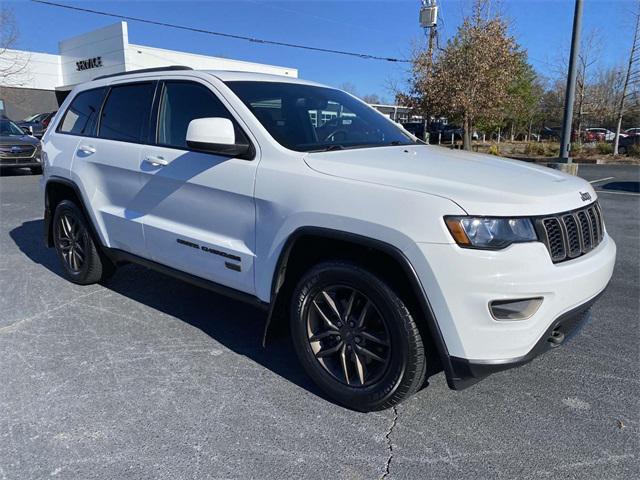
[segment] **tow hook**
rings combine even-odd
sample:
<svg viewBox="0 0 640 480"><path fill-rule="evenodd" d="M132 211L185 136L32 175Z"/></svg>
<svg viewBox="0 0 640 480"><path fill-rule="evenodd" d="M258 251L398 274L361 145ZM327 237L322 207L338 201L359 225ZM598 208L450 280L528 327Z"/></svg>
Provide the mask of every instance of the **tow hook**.
<svg viewBox="0 0 640 480"><path fill-rule="evenodd" d="M564 340L565 336L562 332L558 330L553 330L548 340L552 347L556 347L561 345Z"/></svg>

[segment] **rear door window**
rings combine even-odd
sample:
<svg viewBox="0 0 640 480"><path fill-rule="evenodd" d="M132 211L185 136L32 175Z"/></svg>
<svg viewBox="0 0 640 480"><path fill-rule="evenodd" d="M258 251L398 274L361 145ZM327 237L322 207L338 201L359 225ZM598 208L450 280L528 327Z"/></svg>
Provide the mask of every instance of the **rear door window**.
<svg viewBox="0 0 640 480"><path fill-rule="evenodd" d="M107 139L137 143L146 142L148 138L149 122L155 89L155 82L148 82L114 86L110 90L103 108L99 126L99 137Z"/></svg>
<svg viewBox="0 0 640 480"><path fill-rule="evenodd" d="M64 133L87 136L95 136L97 123L101 105L105 94L106 88L99 88L81 92L74 98L65 114L58 131Z"/></svg>

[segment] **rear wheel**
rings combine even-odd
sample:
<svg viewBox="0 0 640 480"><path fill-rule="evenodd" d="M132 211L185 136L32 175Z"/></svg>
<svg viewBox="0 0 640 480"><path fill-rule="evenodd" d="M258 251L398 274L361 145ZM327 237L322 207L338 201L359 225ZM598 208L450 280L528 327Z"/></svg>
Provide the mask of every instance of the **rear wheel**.
<svg viewBox="0 0 640 480"><path fill-rule="evenodd" d="M300 281L293 295L291 330L297 355L308 374L332 399L351 408L363 411L379 410L393 406L417 391L423 383L426 370L425 355L421 336L411 314L403 302L389 286L372 273L354 264L339 262L326 262L313 267Z"/></svg>
<svg viewBox="0 0 640 480"><path fill-rule="evenodd" d="M85 285L96 283L110 276L114 269L113 264L99 252L96 242L89 229L86 219L76 204L69 200L63 200L56 207L53 220L53 238L55 248L67 278L74 283Z"/></svg>

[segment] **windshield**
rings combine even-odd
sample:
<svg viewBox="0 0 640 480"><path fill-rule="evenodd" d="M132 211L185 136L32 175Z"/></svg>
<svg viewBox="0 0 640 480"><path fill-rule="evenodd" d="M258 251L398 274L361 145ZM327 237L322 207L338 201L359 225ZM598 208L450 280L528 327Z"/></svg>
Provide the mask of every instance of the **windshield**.
<svg viewBox="0 0 640 480"><path fill-rule="evenodd" d="M238 81L232 81L226 83L251 111L277 142L285 147L293 150L306 152L397 145L407 145L416 143L411 137L392 122L362 102L342 91L335 89L290 83Z"/></svg>
<svg viewBox="0 0 640 480"><path fill-rule="evenodd" d="M0 120L0 136L21 136L25 134L22 129L12 122L8 120Z"/></svg>
<svg viewBox="0 0 640 480"><path fill-rule="evenodd" d="M28 117L23 120L23 122L32 122L39 121L41 116L42 117L46 114L40 113L39 114L35 114Z"/></svg>

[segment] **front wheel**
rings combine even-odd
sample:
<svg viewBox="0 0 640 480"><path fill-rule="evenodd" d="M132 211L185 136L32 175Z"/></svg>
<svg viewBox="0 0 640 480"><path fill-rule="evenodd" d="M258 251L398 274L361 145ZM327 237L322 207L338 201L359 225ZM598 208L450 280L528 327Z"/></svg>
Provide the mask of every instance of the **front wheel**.
<svg viewBox="0 0 640 480"><path fill-rule="evenodd" d="M390 287L374 274L357 265L343 262L325 262L314 267L302 277L293 295L291 318L291 331L295 350L305 370L327 395L340 404L361 411L381 410L397 404L417 391L423 383L426 371L426 363L423 342L414 319L404 303Z"/></svg>

